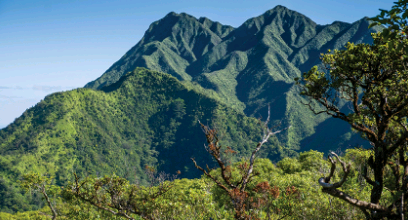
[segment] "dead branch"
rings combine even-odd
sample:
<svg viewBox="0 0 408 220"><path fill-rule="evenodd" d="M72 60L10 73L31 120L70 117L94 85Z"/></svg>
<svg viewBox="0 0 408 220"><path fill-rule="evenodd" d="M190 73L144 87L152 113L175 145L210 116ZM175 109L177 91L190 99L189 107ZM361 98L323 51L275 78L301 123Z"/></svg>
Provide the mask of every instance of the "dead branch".
<svg viewBox="0 0 408 220"><path fill-rule="evenodd" d="M195 165L196 168L200 170L208 177L214 181L219 187L223 189L228 193L229 193L229 189L220 182L213 176L210 174L211 173L206 171L198 165L197 164L194 158L191 158L191 159Z"/></svg>
<svg viewBox="0 0 408 220"><path fill-rule="evenodd" d="M218 138L216 129L211 129L207 126L198 121L206 137L208 145L204 145L206 149L217 162L221 170L221 176L226 184L221 183L217 178L210 174L210 170L207 164L207 171L200 167L193 158L191 158L196 168L200 170L208 177L216 183L222 189L227 192L232 201L234 208L236 212L235 217L237 219L241 219L246 216L245 211L245 203L248 198L248 194L245 190L247 185L255 174L253 174L253 169L256 157L256 155L259 151L263 145L263 144L267 142L270 137L277 134L290 128L291 126L284 129L273 132L271 128L267 127L270 119L270 106L268 106L268 116L266 121L261 124L263 131L263 136L261 140L257 145L251 155L249 162L249 167L245 162L245 166L242 167L241 177L239 181L235 184L230 181L231 175L231 171L229 166L225 166L225 164L221 157L221 146Z"/></svg>
<svg viewBox="0 0 408 220"><path fill-rule="evenodd" d="M332 165L331 170L329 177L325 178L323 177L318 180L320 181L318 181L321 186L325 188L337 188L341 187L346 180L350 172L350 169L351 165L349 164L345 165L347 164L341 160L336 153L332 152L331 152L329 156L329 159ZM334 174L335 166L336 168L336 162L332 159L333 155L341 164L344 172L344 176L340 181L333 184L330 184L329 182L331 178Z"/></svg>
<svg viewBox="0 0 408 220"><path fill-rule="evenodd" d="M284 129L273 132L270 129L267 125L269 123L270 115L270 106L268 106L268 117L265 123L264 124L264 128L266 131L266 135L265 133L262 139L257 145L256 149L252 152L252 154L250 158L250 164L249 168L247 172L243 177L242 181L241 190L242 191L244 190L253 171L254 161L255 163L256 154L260 149L264 143L266 143L270 137L277 134L290 128L291 126L288 127Z"/></svg>
<svg viewBox="0 0 408 220"><path fill-rule="evenodd" d="M329 194L333 196L341 199L347 202L352 205L357 207L361 209L366 209L378 211L388 211L388 209L386 207L382 206L381 205L363 201L356 199L353 198L347 194L335 188L323 188L322 191Z"/></svg>
<svg viewBox="0 0 408 220"><path fill-rule="evenodd" d="M335 197L339 198L360 209L364 211L366 209L378 211L388 211L387 208L378 204L363 201L353 198L347 194L337 189L337 188L341 187L346 180L350 172L351 165L346 163L340 159L338 155L334 152L330 152L330 154L328 158L332 164L331 171L328 177L323 177L318 180L319 185L323 186L322 191ZM344 174L343 178L338 182L331 184L329 182L333 176L336 166L336 160L341 163ZM335 161L333 157L337 158Z"/></svg>

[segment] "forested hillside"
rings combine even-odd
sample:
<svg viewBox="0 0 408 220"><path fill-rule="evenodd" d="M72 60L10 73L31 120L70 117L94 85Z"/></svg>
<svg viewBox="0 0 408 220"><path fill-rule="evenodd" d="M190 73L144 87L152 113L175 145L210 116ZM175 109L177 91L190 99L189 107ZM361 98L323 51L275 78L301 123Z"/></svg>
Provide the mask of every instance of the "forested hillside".
<svg viewBox="0 0 408 220"><path fill-rule="evenodd" d="M363 144L359 136L350 132L350 127L345 123L335 121L325 122L327 116L321 115L317 118L302 104L303 100L294 86L294 78L309 70L312 66L320 64L319 56L328 50L343 49L347 42L356 43L373 43L371 33L381 30L381 26L368 28L369 22L365 17L351 24L337 21L327 25L319 25L304 15L282 6L277 6L257 17L251 18L236 28L216 22L204 17L198 19L185 13L177 14L173 12L151 24L141 40L115 63L99 78L87 84L85 87L98 89L117 81L122 75L138 66L170 74L185 82L191 82L217 94L221 102L249 116L266 118L267 106L272 105L272 120L282 120L284 125L293 124L293 129L286 134L279 137L280 142L284 144L286 151L285 155L296 155L296 151L309 149L318 149L324 150L340 148L345 149L351 145ZM322 134L323 133L315 131L335 131Z"/></svg>
<svg viewBox="0 0 408 220"><path fill-rule="evenodd" d="M181 171L180 177L200 177L190 160L191 156L203 163L213 164L202 146L204 139L197 120L204 123L215 124L222 133L224 143L232 146L239 152L239 156L247 155L262 134L256 119L247 117L215 100L183 85L174 76L141 68L135 70L125 75L117 82L102 90L80 89L50 95L26 112L7 128L0 130L0 155L1 193L10 194L9 189L22 174L33 171L55 176L56 184L61 186L71 179L73 171L83 176L90 175L101 176L114 173L135 182L137 178L143 182L145 177L143 170L144 165L153 166L168 173L174 173ZM279 158L279 144L276 140L269 143L262 153L262 157ZM18 210L23 207L24 198L10 207L10 200L18 200L17 195L11 195L0 202L0 208Z"/></svg>
<svg viewBox="0 0 408 220"><path fill-rule="evenodd" d="M236 28L203 18L198 19L184 13L170 13L150 26L141 40L99 78L82 88L51 94L0 131L0 211L14 214L0 213L0 219L40 219L50 217L50 211L39 188L47 188L61 219L210 219L233 219L234 209L229 198L216 184L193 165L192 158L218 178L230 178L237 182L236 175L245 175L245 162L264 135L263 124L266 118L278 129L291 126L288 130L271 137L257 154L254 178L242 196L249 199L246 204L251 215L274 219L353 219L365 217L359 210L322 192L316 180L330 172L338 171L331 181L342 179L340 166L331 170L323 155L331 150L346 152L341 158L357 168L348 172L349 178L343 185L343 190L358 199L369 200L371 187L362 179L373 173L358 174L365 162L370 158L372 151L358 148L350 149L359 146L371 146L356 133L351 131L349 122L331 118L326 114L315 115L304 103L309 102L294 81L316 64L321 69L319 54L331 49L343 49L347 42L373 44L371 34L382 30L382 26L368 27L371 22L364 18L351 24L337 21L328 25L319 25L303 15L279 5L260 16L250 19ZM208 154L211 150L202 131L202 125L208 125L218 132L220 145L224 146L222 159L228 161L226 168L230 176L225 177L217 170L209 169L220 165ZM143 213L127 212L120 209L124 202L132 199L143 209ZM176 174L179 179L151 184L152 176L164 174ZM351 103L344 99L336 102L340 112L351 113ZM111 187L114 181L118 182L123 201L112 195ZM119 212L101 211L100 203L112 208L116 201ZM392 202L395 195L392 191L384 193L381 202ZM388 189L393 178L389 171L385 177ZM24 188L31 190L37 186L37 193L24 193ZM142 197L124 196L138 191ZM27 187L29 181L42 183ZM82 181L84 188L78 187L78 181ZM40 182L44 176L49 182ZM157 194L149 190L159 190ZM162 190L165 184L170 187Z"/></svg>

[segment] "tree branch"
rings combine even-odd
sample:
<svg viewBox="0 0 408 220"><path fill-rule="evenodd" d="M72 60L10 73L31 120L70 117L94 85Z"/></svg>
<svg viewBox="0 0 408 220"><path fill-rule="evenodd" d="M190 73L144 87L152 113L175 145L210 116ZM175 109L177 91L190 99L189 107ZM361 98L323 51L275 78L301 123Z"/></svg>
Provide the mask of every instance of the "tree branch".
<svg viewBox="0 0 408 220"><path fill-rule="evenodd" d="M232 188L236 188L237 186L231 183L230 178L227 173L228 173L227 168L221 158L221 154L220 149L221 149L221 145L219 145L219 142L216 129L211 129L207 126L206 126L199 121L197 122L199 122L206 137L208 145L208 151L213 157L217 162L221 169L221 173L222 177L227 184Z"/></svg>
<svg viewBox="0 0 408 220"><path fill-rule="evenodd" d="M228 193L231 191L225 186L221 183L214 177L208 172L206 171L198 165L194 159L195 158L190 158L194 163L195 167L200 170L207 176L213 180L217 185L223 189Z"/></svg>
<svg viewBox="0 0 408 220"><path fill-rule="evenodd" d="M351 165L349 164L345 165L347 164L341 160L336 153L332 152L331 152L329 156L330 161L332 164L331 171L329 177L325 178L323 177L318 180L319 184L324 188L337 188L341 187L346 180L350 172L350 169ZM333 184L330 184L329 182L334 173L335 168L336 166L336 162L331 158L332 156L336 157L336 158L341 164L344 172L344 176L340 181Z"/></svg>
<svg viewBox="0 0 408 220"><path fill-rule="evenodd" d="M52 205L52 204L47 194L45 189L45 185L44 184L40 187L39 188L44 196L53 214L52 219L52 220L56 220L57 216L58 215L56 211Z"/></svg>
<svg viewBox="0 0 408 220"><path fill-rule="evenodd" d="M378 204L371 203L367 202L352 198L352 197L345 193L337 189L333 188L322 188L322 192L324 192L333 196L339 198L356 207L366 209L378 211L387 211L389 210L385 207Z"/></svg>
<svg viewBox="0 0 408 220"><path fill-rule="evenodd" d="M256 148L252 153L251 157L250 158L250 165L248 170L246 174L243 179L241 187L241 191L243 191L245 188L248 182L248 180L253 171L253 166L255 161L256 153L259 151L263 144L267 142L270 137L271 136L275 135L290 128L292 126L290 126L284 129L273 132L270 131L268 127L267 129L267 133L268 132L263 138L261 142L258 143ZM268 118L269 120L269 115Z"/></svg>

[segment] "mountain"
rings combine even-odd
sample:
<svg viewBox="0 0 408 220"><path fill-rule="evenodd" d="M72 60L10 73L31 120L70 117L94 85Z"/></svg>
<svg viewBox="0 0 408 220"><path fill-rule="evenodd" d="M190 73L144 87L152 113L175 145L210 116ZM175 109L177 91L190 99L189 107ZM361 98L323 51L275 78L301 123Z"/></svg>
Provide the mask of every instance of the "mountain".
<svg viewBox="0 0 408 220"><path fill-rule="evenodd" d="M4 129L0 130L0 195L5 195L0 201L0 211L14 206L16 210L27 209L26 198L21 198L16 184L21 175L33 171L48 174L55 177L57 185L62 186L73 180L73 171L82 176L92 175L101 176L114 173L133 181L144 181L144 166L148 165L174 175L178 169L181 173L180 177L193 178L202 175L194 166L190 158L193 157L201 164L215 165L203 146L205 138L198 121L215 125L219 131L222 138L221 143L227 146L233 146L240 156L249 154L261 138L262 132L257 120L249 117L227 106L184 85L171 75L141 68L136 69L122 76L120 80L100 90L94 90L85 88L51 94ZM274 158L279 152L279 142L273 138L261 152L261 157Z"/></svg>
<svg viewBox="0 0 408 220"><path fill-rule="evenodd" d="M293 129L285 135L279 136L280 141L285 144L287 155L293 155L295 150L321 148L321 145L326 145L325 149L343 147L350 145L344 140L353 140L352 145L363 143L356 134L350 133L350 128L342 129L334 129L339 126L349 126L334 120L330 127L324 125L324 130L329 129L333 132L321 139L318 134L312 137L322 141L303 141L306 137L311 137L317 130L323 130L318 126L329 117L323 115L315 116L300 102L305 102L294 85L294 78L309 70L312 66L320 64L319 55L330 49L343 49L347 42L372 44L371 33L380 31L382 27L375 27L368 29L370 23L367 18L363 18L351 24L338 21L328 25L318 25L306 16L282 6L277 6L260 16L249 19L237 28L215 22L207 18L196 18L185 13L177 14L173 12L150 25L143 38L120 59L115 63L99 78L87 84L87 88L101 89L119 80L122 75L138 66L171 74L181 81L192 83L196 86L216 93L220 101L248 116L261 117L266 118L268 104L272 106L272 119L281 120L284 125L293 125ZM326 143L327 138L332 141Z"/></svg>
<svg viewBox="0 0 408 220"><path fill-rule="evenodd" d="M205 139L197 120L215 126L219 131L222 144L233 147L238 153L232 160L249 155L262 134L257 118L265 119L267 115L267 105L271 106L271 123L282 122L281 128L292 124L291 129L271 139L262 149L259 156L275 161L282 157L295 155L301 150L318 149L324 152L363 143L359 136L351 132L348 124L323 115L315 116L301 103L306 101L301 97L293 79L314 65L319 65L319 54L330 49L341 49L347 42L372 43L370 33L380 31L379 27L368 29L369 22L364 18L353 23L335 22L329 25L319 25L305 16L280 5L260 16L248 20L236 28L203 18L197 19L185 13L177 14L173 12L151 25L141 40L99 78L80 89L51 94L5 128L0 129L0 198L0 210L12 212L32 209L33 204L41 204L39 197L22 196L18 181L22 174L33 171L48 174L55 177L56 184L61 186L73 179L72 173L76 171L81 176L93 175L98 176L115 173L132 181L145 182L144 166L148 165L169 173L181 172L181 177L192 178L200 175L189 158L194 156L198 163L213 166L214 162L204 148ZM343 109L349 108L345 102Z"/></svg>

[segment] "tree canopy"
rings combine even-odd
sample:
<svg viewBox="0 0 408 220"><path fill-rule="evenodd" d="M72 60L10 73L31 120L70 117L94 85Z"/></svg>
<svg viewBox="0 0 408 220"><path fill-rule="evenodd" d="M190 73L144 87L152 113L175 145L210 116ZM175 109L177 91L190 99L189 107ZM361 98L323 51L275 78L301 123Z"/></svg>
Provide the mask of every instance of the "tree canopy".
<svg viewBox="0 0 408 220"><path fill-rule="evenodd" d="M377 24L386 24L385 32L372 34L374 40L373 45L348 43L345 50L333 50L321 55L323 68L314 67L300 78L296 79L301 89L301 94L308 98L309 102L305 104L316 114L324 113L348 122L354 130L359 132L373 147L367 150L373 152L365 163L362 174L366 181L372 186L370 202L357 201L338 189L342 184L350 171L350 166L345 163L334 153L329 154L329 159L332 164L332 170L329 176L318 181L325 192L342 199L359 208L365 213L367 218L376 218L403 216L407 206L408 162L407 155L408 125L407 121L408 109L408 40L405 33L408 13L406 9L408 1L398 1L391 11L381 10L381 14L373 19ZM336 165L336 160L342 164L344 175L342 180L333 184L329 183ZM385 188L389 190L394 198L394 203L384 205L380 203ZM389 182L383 182L387 171L394 174L394 180ZM340 108L340 104L346 102L349 108Z"/></svg>

